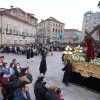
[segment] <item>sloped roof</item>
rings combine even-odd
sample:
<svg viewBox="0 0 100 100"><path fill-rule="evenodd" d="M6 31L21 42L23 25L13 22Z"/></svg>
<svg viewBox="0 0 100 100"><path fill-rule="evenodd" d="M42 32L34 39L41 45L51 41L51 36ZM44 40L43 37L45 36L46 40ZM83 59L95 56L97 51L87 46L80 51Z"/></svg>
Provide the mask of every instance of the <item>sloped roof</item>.
<svg viewBox="0 0 100 100"><path fill-rule="evenodd" d="M20 10L25 13L26 13L26 12L21 9L18 7L14 8L9 8L11 9L1 8L4 9L2 12L14 10ZM32 15L34 15L35 14L28 13L27 14L32 17L34 17L37 21L38 19Z"/></svg>
<svg viewBox="0 0 100 100"><path fill-rule="evenodd" d="M41 23L49 20L52 21L57 22L65 25L65 24L59 21L53 17L50 17L45 20L39 23Z"/></svg>

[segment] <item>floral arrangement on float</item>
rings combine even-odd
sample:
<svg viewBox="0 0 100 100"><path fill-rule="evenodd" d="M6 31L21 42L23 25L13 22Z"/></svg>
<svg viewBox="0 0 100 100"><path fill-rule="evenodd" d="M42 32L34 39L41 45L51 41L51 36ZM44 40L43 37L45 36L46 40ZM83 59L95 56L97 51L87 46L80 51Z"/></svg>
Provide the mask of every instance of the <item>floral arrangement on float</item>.
<svg viewBox="0 0 100 100"><path fill-rule="evenodd" d="M72 52L71 50L73 49L69 46L68 46L64 49L67 50L63 52L65 56L64 57L65 61L64 59L64 66L66 63L68 58L69 59L72 61L81 62L86 62L85 59L85 55L82 50L82 46L81 48L79 44L75 49L76 50ZM89 63L95 65L100 65L100 58L94 58L96 59L92 59Z"/></svg>
<svg viewBox="0 0 100 100"><path fill-rule="evenodd" d="M91 62L86 62L85 59L85 55L82 51L82 47L79 46L75 48L75 51L71 52L72 48L71 50L71 47L67 46L66 48L68 48L65 50L68 50L63 52L65 56L64 57L64 65L66 65L67 61L67 59L71 59L70 60L72 64L73 70L73 72L79 73L84 77L92 77L90 76L100 79L100 58L96 58L90 61Z"/></svg>

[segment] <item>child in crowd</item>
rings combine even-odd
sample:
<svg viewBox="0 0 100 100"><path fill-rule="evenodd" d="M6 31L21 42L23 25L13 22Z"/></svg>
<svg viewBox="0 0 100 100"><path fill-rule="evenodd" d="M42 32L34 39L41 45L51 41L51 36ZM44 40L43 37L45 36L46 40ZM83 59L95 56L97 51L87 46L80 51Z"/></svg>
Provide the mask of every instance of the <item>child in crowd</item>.
<svg viewBox="0 0 100 100"><path fill-rule="evenodd" d="M30 81L31 84L33 80L33 78L30 72L30 68L28 67L26 67L26 73L27 77Z"/></svg>
<svg viewBox="0 0 100 100"><path fill-rule="evenodd" d="M63 92L61 88L58 88L57 91L58 96L59 94L60 100L65 100L61 97L64 96L62 94Z"/></svg>
<svg viewBox="0 0 100 100"><path fill-rule="evenodd" d="M30 73L30 68L28 67L26 67L27 72Z"/></svg>

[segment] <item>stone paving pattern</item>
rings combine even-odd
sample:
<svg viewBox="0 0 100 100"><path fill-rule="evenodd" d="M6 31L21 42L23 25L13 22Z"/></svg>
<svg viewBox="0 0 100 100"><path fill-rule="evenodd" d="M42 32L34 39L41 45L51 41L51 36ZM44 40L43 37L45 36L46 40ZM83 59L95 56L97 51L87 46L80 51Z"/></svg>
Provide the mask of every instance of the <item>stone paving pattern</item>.
<svg viewBox="0 0 100 100"><path fill-rule="evenodd" d="M46 86L49 87L52 83L56 83L59 85L57 86L63 89L63 96L64 100L100 100L100 94L93 91L85 88L81 86L75 85L71 83L67 86L65 86L62 82L64 72L61 69L65 66L62 64L61 55L62 57L62 52L54 52L53 56L49 55L51 54L49 53L46 59L47 63L47 71L45 76L47 81L47 82ZM36 81L39 75L39 69L41 58L40 54L39 56L34 56L33 61L32 63L31 60L28 64L27 61L26 56L22 55L12 54L0 54L0 56L4 55L5 57L4 61L8 63L8 66L12 60L12 59L16 59L18 63L19 62L21 65L21 67L24 67L29 66L30 68L31 73L33 77L33 84ZM31 83L29 91L31 95L32 100L35 100L35 98L32 85ZM2 99L1 91L0 92L0 100L2 100L1 97ZM1 90L1 87L0 89Z"/></svg>

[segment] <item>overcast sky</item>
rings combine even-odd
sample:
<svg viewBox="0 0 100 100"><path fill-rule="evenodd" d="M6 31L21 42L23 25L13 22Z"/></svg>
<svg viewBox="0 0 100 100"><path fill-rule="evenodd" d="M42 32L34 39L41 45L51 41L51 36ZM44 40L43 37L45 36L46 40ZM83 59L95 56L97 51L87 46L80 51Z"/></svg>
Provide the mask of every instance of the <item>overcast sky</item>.
<svg viewBox="0 0 100 100"><path fill-rule="evenodd" d="M28 13L32 13L35 14L35 17L38 18L38 19L40 23L41 19L45 19L44 20L50 17L51 16L55 18L63 23L65 23L65 28L68 29L68 28L70 29L72 28L81 30L82 28L82 22L84 14L86 11L90 11L90 10L94 12L99 11L100 11L100 9L97 8L97 5L99 0L0 0L0 8L10 8L10 5L13 5L14 7L18 7L22 9L23 10Z"/></svg>

